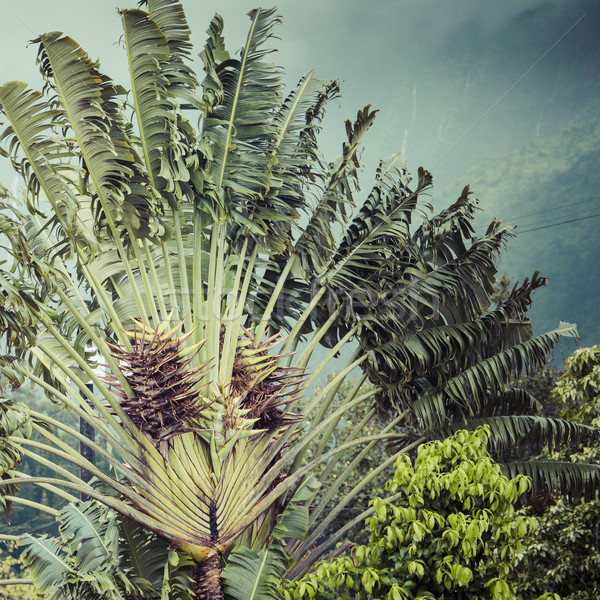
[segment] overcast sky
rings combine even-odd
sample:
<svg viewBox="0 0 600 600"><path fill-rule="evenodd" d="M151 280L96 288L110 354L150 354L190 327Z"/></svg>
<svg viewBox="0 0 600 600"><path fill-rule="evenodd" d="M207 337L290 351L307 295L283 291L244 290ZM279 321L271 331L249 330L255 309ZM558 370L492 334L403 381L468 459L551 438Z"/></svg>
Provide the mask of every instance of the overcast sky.
<svg viewBox="0 0 600 600"><path fill-rule="evenodd" d="M413 109L400 113L394 99L403 88L413 89L415 73L420 65L432 60L448 40L469 23L478 36L492 35L518 14L548 4L564 4L565 0L502 0L373 0L368 5L362 0L285 0L277 4L284 23L277 32L282 40L276 42L280 52L275 59L286 68L289 79L295 81L311 67L322 77L341 79L342 97L329 121L333 124L325 143L337 152L343 133L342 120L356 114L356 110L369 103L381 111L372 133L370 145L378 155L386 155L406 147L406 125L413 117ZM127 82L124 52L116 43L122 31L114 0L22 0L18 2L3 2L0 7L4 27L0 43L4 60L0 67L0 80L22 79L35 86L40 86L35 64L35 46L27 46L27 41L42 33L56 30L65 32L78 41L93 58L100 58L103 71L123 83ZM201 48L210 19L216 10L225 17L225 34L230 52L243 44L249 21L245 14L256 4L239 0L218 1L183 1L197 50ZM122 8L135 6L135 2L123 0ZM515 72L513 79L517 81L523 72ZM414 160L436 160L426 156ZM482 114L490 105L481 106ZM501 102L511 102L509 96Z"/></svg>

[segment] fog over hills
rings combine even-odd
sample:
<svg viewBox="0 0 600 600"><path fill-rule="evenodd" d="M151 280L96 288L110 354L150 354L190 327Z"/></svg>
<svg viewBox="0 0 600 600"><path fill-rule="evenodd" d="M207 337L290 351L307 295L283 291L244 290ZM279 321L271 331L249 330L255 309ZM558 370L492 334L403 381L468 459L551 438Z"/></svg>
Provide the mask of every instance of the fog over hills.
<svg viewBox="0 0 600 600"><path fill-rule="evenodd" d="M505 20L497 25L476 16L459 25L431 55L427 64L415 75L412 85L398 86L397 101L405 120L404 145L409 164L423 163L434 173L434 203L438 208L453 200L467 182L482 204L481 226L495 216L516 226L517 237L512 241L501 265L513 281L522 280L538 269L551 280L548 287L538 292L531 313L536 333L553 328L561 319L579 324L582 345L600 343L597 302L600 291L600 270L597 265L600 248L600 111L599 93L600 85L600 7L596 2L539 2L525 10L505 15Z"/></svg>
<svg viewBox="0 0 600 600"><path fill-rule="evenodd" d="M541 46L531 43L529 60L556 36L567 23L577 22L573 28L510 93L514 96L511 116L499 105L497 113L488 116L487 136L493 140L488 142L483 129L472 136L473 145L462 148L457 160L454 180L471 184L487 216L496 216L517 226L517 234L501 266L514 279L522 279L537 268L550 279L549 287L537 293L532 312L535 329L540 332L556 325L560 319L578 323L583 346L600 342L597 301L600 290L600 270L597 265L600 248L600 137L600 104L598 100L600 65L600 7L595 3L575 2L561 5L545 4L514 19L491 39L479 62L481 67L477 72L483 86L492 84L492 73L499 73L502 64L497 53L505 40L522 41L517 47L526 49L529 28L535 25L540 33ZM458 163L471 157L471 166L465 173ZM507 53L505 64L521 59ZM477 160L473 146L481 151L486 158Z"/></svg>

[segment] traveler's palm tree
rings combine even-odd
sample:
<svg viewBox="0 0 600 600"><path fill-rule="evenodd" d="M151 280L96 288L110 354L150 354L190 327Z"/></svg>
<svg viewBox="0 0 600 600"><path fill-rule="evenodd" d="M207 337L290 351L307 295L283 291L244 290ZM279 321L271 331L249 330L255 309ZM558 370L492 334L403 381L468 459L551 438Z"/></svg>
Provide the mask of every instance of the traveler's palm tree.
<svg viewBox="0 0 600 600"><path fill-rule="evenodd" d="M466 188L457 202L431 219L426 212L431 175L422 168L413 187L400 155L380 161L374 187L354 214L359 148L376 114L368 106L346 125L347 138L339 158L328 164L318 151L317 136L325 106L338 92L337 83L320 80L311 71L284 97L278 68L267 62L269 40L278 18L273 10L253 10L247 42L237 58L225 49L220 16L212 20L203 52L204 77L200 83L190 65L191 47L185 15L177 0L149 0L136 9L120 11L131 82L129 93L109 79L74 40L56 31L37 38L44 94L13 81L0 87L0 103L5 119L4 152L25 181L22 203L4 191L1 222L9 258L1 274L2 373L15 387L27 380L42 388L52 401L76 412L97 434L94 442L56 420L18 406L3 405L3 502L16 502L15 481L37 483L74 502L74 493L83 493L165 539L179 553L192 559L196 598L221 598L223 558L237 545L255 554L236 554L233 563L246 566L273 542L280 515L303 481L311 492L302 496L310 535L286 546L288 574L303 572L319 554L308 552L322 530L352 498L358 487L323 520L322 513L337 488L324 488L318 497L311 470L326 464L319 477L324 482L343 451L364 444L360 457L383 439L392 439L390 458L377 471L389 467L398 453L475 418L490 423L499 449L525 441L557 443L590 432L584 427L534 416L536 402L522 391L507 389L510 378L542 363L560 335L575 336L574 326L565 325L534 339L526 315L533 291L545 282L536 274L490 312L497 255L512 234L496 220L480 238L470 225L477 207ZM575 492L596 475L590 467L576 475L547 464L522 467L550 485L571 483ZM371 403L365 419L331 452L323 451L343 414L361 403ZM301 402L302 393L339 353L349 362L318 395ZM22 454L55 469L56 477L28 478L15 467ZM101 470L62 441L59 430L88 445L109 467ZM390 411L389 423L378 437L361 436L361 427L380 410ZM56 465L47 452L73 462L102 483L93 486ZM345 377L361 373L341 409L328 410ZM233 567L226 579L233 596L244 582ZM411 422L420 433L414 437L396 427ZM41 432L45 442L31 440L30 430ZM368 379L375 385L365 393L360 386ZM308 517L310 498L320 498Z"/></svg>

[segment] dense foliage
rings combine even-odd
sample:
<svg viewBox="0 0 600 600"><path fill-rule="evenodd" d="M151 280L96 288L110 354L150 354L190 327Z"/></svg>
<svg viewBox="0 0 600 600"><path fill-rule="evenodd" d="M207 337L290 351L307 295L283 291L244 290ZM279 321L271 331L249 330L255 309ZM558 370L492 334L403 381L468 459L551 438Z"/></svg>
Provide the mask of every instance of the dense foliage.
<svg viewBox="0 0 600 600"><path fill-rule="evenodd" d="M77 505L68 503L55 517L58 524L58 535L54 537L25 535L21 540L22 558L25 567L29 567L37 590L48 600L124 600L128 598L191 600L190 581L190 561L185 561L161 539L95 501L88 501Z"/></svg>
<svg viewBox="0 0 600 600"><path fill-rule="evenodd" d="M556 383L552 394L561 407L563 417L596 426L600 426L600 346L592 346L578 349L566 359L563 372Z"/></svg>
<svg viewBox="0 0 600 600"><path fill-rule="evenodd" d="M36 591L31 585L31 581L27 576L23 562L21 558L15 557L17 551L15 542L8 542L0 546L0 580L5 580L21 581L24 583L7 586L0 585L0 600L43 600L44 596Z"/></svg>
<svg viewBox="0 0 600 600"><path fill-rule="evenodd" d="M597 600L600 583L600 500L593 500L574 505L559 499L556 504L546 509L538 518L540 525L530 538L524 541L522 559L516 568L516 576L515 587L523 600L534 600L541 591L549 589L560 595L562 600Z"/></svg>
<svg viewBox="0 0 600 600"><path fill-rule="evenodd" d="M288 583L285 599L385 598L391 600L463 598L505 600L516 598L508 580L512 565L521 552L522 541L535 526L535 519L516 515L514 505L529 485L525 478L506 479L485 449L489 433L481 429L471 433L459 432L449 439L422 445L413 463L405 454L397 459L395 476L386 483L387 497L373 499L374 514L368 521L370 536L368 544L353 547L349 554L319 565L302 579Z"/></svg>
<svg viewBox="0 0 600 600"><path fill-rule="evenodd" d="M555 499L555 503L539 515L540 526L524 544L524 556L517 569L518 576L516 585L523 600L529 600L542 590L550 587L552 591L560 594L563 600L596 600L600 586L600 500L597 495L586 502L568 503L561 499ZM565 362L565 368L552 393L564 416L597 426L600 419L600 346L577 349ZM581 444L562 450L560 458L570 460L575 463L600 463L600 442L592 440L589 444Z"/></svg>

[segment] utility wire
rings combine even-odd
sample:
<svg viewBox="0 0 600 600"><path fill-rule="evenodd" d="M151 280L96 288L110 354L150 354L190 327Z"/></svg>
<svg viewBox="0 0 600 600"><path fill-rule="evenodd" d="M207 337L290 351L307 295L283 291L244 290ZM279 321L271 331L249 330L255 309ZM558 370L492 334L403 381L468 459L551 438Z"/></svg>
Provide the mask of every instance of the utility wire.
<svg viewBox="0 0 600 600"><path fill-rule="evenodd" d="M13 11L13 16L23 24L23 26L27 28L33 35L36 35L34 31L15 13Z"/></svg>
<svg viewBox="0 0 600 600"><path fill-rule="evenodd" d="M552 51L578 24L587 14L583 13L544 53L503 93L455 142L452 146L446 150L433 165L435 167L479 124L509 93Z"/></svg>
<svg viewBox="0 0 600 600"><path fill-rule="evenodd" d="M590 202L597 200L600 200L600 196L596 196L588 199L570 203L559 206L530 213L524 215L520 215L507 220L512 220L517 221L517 220L550 212L573 206Z"/></svg>
<svg viewBox="0 0 600 600"><path fill-rule="evenodd" d="M600 212L595 214L577 218L564 221L557 223L546 225L540 227L536 227L515 232L518 234L528 233L530 232L542 230L548 228L557 226L569 223L575 222L600 216Z"/></svg>
<svg viewBox="0 0 600 600"><path fill-rule="evenodd" d="M600 208L600 206L596 206L591 208L580 211L571 211L569 214L561 215L547 219L526 223L516 222L515 225L521 228L528 228L535 227L570 217L579 217L592 216L586 214L592 212L597 212Z"/></svg>
<svg viewBox="0 0 600 600"><path fill-rule="evenodd" d="M588 198L588 199L566 204L560 206L542 210L510 218L502 218L502 222L516 223L516 228L517 227L521 226L525 228L531 228L548 223L554 220L563 218L568 215L562 215L541 221L530 223L517 223L521 219L528 217L547 213L577 205L588 203L593 201L600 200L600 196ZM594 211L598 209L598 205L584 210L582 211L575 211L575 214L582 214L582 212ZM475 227L477 233L482 232L486 230L488 225ZM592 217L596 215L588 215Z"/></svg>

